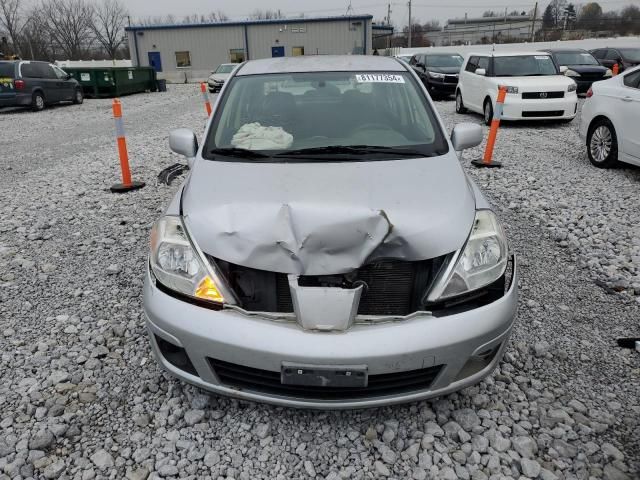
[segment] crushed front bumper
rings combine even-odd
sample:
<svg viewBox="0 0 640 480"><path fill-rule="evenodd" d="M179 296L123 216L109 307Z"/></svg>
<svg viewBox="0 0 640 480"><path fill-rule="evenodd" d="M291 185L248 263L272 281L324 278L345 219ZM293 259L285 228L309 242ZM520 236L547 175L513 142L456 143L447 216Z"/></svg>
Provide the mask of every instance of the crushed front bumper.
<svg viewBox="0 0 640 480"><path fill-rule="evenodd" d="M504 296L490 304L468 311L441 317L424 314L403 321L369 325L357 324L345 332L315 332L303 330L297 323L268 320L227 309L215 311L182 301L158 289L149 271L145 277L144 306L153 351L160 365L176 377L207 390L223 395L293 407L328 409L373 407L420 400L447 394L478 382L492 371L502 357L516 316L518 278L514 261L511 284ZM414 376L421 372L432 376L428 385L402 391L384 390L383 394L374 393L351 397L340 398L269 388L267 384L279 378L283 363L306 365L365 365L370 378L388 379L395 375ZM241 384L221 380L222 371L215 372L220 365L227 371L244 376ZM187 358L188 368L167 357L167 346Z"/></svg>

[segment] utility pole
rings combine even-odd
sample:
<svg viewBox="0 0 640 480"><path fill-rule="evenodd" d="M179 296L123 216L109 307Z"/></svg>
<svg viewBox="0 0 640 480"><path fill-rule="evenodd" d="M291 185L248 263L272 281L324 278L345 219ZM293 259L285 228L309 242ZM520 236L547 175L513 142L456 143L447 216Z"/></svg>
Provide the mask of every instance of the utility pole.
<svg viewBox="0 0 640 480"><path fill-rule="evenodd" d="M531 42L535 42L535 33L536 21L538 5L537 1L535 4L532 22L531 35Z"/></svg>
<svg viewBox="0 0 640 480"><path fill-rule="evenodd" d="M409 20L408 33L408 48L411 48L412 44L412 18L411 9L412 5L411 4L411 0L409 0L408 3L408 16Z"/></svg>
<svg viewBox="0 0 640 480"><path fill-rule="evenodd" d="M390 17L392 12L391 9L391 5L389 2L388 6L387 23L388 26L392 25L391 24L391 22ZM391 41L392 35L389 35L388 38L388 47L390 50L391 46Z"/></svg>

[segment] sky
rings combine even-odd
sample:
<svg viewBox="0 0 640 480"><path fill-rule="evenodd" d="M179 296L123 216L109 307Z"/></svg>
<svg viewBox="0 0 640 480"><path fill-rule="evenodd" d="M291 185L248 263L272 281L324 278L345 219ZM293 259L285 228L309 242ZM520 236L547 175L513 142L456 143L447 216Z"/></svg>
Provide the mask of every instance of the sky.
<svg viewBox="0 0 640 480"><path fill-rule="evenodd" d="M181 16L196 13L207 13L220 10L233 20L245 19L257 9L280 9L285 16L298 16L303 12L307 17L316 16L324 16L345 15L350 2L354 14L372 14L375 20L382 20L386 17L388 3L380 0L302 0L167 0L124 0L134 20L140 17L172 15ZM412 0L413 18L423 23L434 19L443 24L450 18L463 18L466 12L469 17L480 16L487 10L504 11L505 7L510 10L528 11L533 9L536 0ZM392 21L397 28L408 24L408 9L406 0L391 1ZM616 10L630 4L640 5L640 0L599 0L604 10ZM544 9L550 0L541 0L539 8ZM587 0L578 0L573 3L586 3Z"/></svg>

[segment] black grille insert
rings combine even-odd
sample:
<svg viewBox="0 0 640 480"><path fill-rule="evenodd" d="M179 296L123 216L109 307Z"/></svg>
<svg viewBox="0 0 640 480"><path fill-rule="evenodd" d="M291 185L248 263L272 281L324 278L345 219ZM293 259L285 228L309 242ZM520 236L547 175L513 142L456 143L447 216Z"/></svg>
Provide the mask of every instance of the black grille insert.
<svg viewBox="0 0 640 480"><path fill-rule="evenodd" d="M165 340L157 335L154 335L156 342L163 357L172 365L192 375L198 376L197 372L190 359L185 349Z"/></svg>
<svg viewBox="0 0 640 480"><path fill-rule="evenodd" d="M435 366L423 369L368 376L368 387L346 387L340 388L299 386L281 384L281 373L253 368L209 358L211 366L222 383L231 387L269 394L309 399L328 400L338 400L401 394L428 389L442 369L442 365Z"/></svg>
<svg viewBox="0 0 640 480"><path fill-rule="evenodd" d="M552 92L526 92L522 93L522 99L551 99L564 98L565 92L563 91L554 91Z"/></svg>
<svg viewBox="0 0 640 480"><path fill-rule="evenodd" d="M424 308L422 299L447 257L443 256L434 259L414 262L397 260L381 260L366 265L352 272L346 274L319 276L300 276L299 284L305 286L324 286L353 288L362 283L366 284L361 298L358 311L359 315L392 316L405 316ZM287 274L263 271L237 265L209 257L220 269L239 299L242 307L249 311L292 313L293 307Z"/></svg>
<svg viewBox="0 0 640 480"><path fill-rule="evenodd" d="M457 84L459 80L459 77L456 75L445 75L444 82L446 83L453 84Z"/></svg>

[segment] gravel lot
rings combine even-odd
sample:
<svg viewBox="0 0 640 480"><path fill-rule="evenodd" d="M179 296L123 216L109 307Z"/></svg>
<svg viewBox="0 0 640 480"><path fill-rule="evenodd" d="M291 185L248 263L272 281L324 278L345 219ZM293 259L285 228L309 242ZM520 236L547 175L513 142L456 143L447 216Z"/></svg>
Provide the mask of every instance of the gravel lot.
<svg viewBox="0 0 640 480"><path fill-rule="evenodd" d="M123 104L134 179L148 182L146 189L125 195L111 195L107 187L120 180L109 100L87 100L83 106L57 107L38 114L20 111L0 113L0 416L0 479L55 478L75 479L216 478L250 479L323 478L328 479L401 478L484 479L513 478L622 480L640 478L640 354L615 346L615 338L640 335L640 299L640 168L601 171L591 167L577 134L577 123L504 125L498 136L495 158L506 165L502 170L468 170L496 205L520 260L522 279L519 318L510 348L496 373L479 385L434 401L377 409L340 412L299 411L211 396L166 376L153 362L145 333L141 303L141 285L150 227L178 186L155 186L157 172L177 160L166 145L169 129L185 126L201 132L206 118L197 85L177 85L167 93L124 97ZM455 114L453 102L437 102L448 128L461 120L480 122L480 116ZM464 163L481 154L479 150L465 153Z"/></svg>

